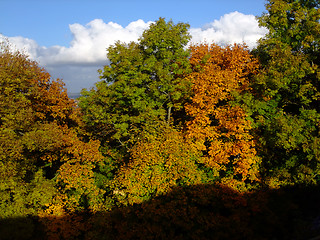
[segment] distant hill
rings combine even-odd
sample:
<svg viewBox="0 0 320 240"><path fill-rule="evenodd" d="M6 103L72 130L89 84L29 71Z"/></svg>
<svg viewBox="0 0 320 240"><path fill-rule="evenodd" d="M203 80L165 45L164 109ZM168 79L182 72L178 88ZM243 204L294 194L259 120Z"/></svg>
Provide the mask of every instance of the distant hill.
<svg viewBox="0 0 320 240"><path fill-rule="evenodd" d="M69 98L73 99L77 99L82 95L79 93L68 93Z"/></svg>

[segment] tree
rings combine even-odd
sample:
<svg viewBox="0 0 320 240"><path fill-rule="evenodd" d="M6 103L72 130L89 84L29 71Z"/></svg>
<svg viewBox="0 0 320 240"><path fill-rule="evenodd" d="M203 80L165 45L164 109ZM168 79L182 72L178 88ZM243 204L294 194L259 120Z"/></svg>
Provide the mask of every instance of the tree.
<svg viewBox="0 0 320 240"><path fill-rule="evenodd" d="M183 138L183 134L172 127L160 125L156 134L151 135L146 133L140 136L142 137L131 150L131 157L130 162L126 165L121 167L114 182L114 194L120 203L129 204L141 203L149 200L157 196L168 194L174 188L178 186L187 186L201 183L204 179L204 175L198 168L196 163L198 158L197 154L186 142Z"/></svg>
<svg viewBox="0 0 320 240"><path fill-rule="evenodd" d="M224 48L214 44L199 44L191 47L191 56L190 60L193 72L189 74L188 78L192 81L193 94L190 102L185 105L187 113L191 118L187 125L187 137L193 147L202 152L201 163L212 170L215 176L222 181L235 186L242 183L246 180L257 180L258 176L258 166L259 160L256 154L254 139L250 132L252 128L251 122L247 119L248 115L245 110L240 105L235 102L235 96L248 91L249 82L247 78L257 70L257 62L249 53L246 47L240 45L228 46Z"/></svg>
<svg viewBox="0 0 320 240"><path fill-rule="evenodd" d="M188 72L188 59L189 51L184 49L190 38L188 31L188 25L181 23L174 25L172 21L166 22L162 17L159 20L152 24L142 35L137 43L133 42L126 44L118 42L108 49L108 57L110 64L105 66L101 74L101 81L96 84L96 88L89 91L83 91L79 106L84 114L84 120L88 128L96 138L100 139L103 144L122 149L126 152L133 144L137 140L136 137L142 129L154 125L154 123L160 121L167 124L173 123L172 118L179 120L179 111L182 107L189 90L189 83L182 77Z"/></svg>
<svg viewBox="0 0 320 240"><path fill-rule="evenodd" d="M315 183L319 177L319 122L320 118L319 67L320 13L318 1L306 1L276 0L267 2L267 12L259 18L260 25L268 28L269 32L260 42L254 53L260 60L263 68L255 78L252 86L255 90L254 102L250 104L260 137L260 154L263 158L263 174L266 183L272 186L277 186L300 183Z"/></svg>
<svg viewBox="0 0 320 240"><path fill-rule="evenodd" d="M320 4L318 0L269 0L266 5L267 13L264 13L259 19L259 24L268 29L268 33L265 38L269 43L269 47L272 47L270 43L279 41L286 45L290 46L293 52L303 52L311 57L320 60L316 54L319 50L319 37L320 30L318 21L320 16L319 6Z"/></svg>
<svg viewBox="0 0 320 240"><path fill-rule="evenodd" d="M44 212L49 213L50 217L59 217L59 211L53 211L49 209L62 209L66 215L72 214L76 211L83 210L95 211L102 200L98 197L104 193L96 187L93 170L103 160L99 150L99 141L84 142L80 137L79 130L81 123L79 113L73 100L69 99L66 91L61 80L53 80L49 74L35 62L30 60L27 56L20 52L12 52L4 42L0 52L0 185L1 205L0 217L25 217L34 215L43 216Z"/></svg>

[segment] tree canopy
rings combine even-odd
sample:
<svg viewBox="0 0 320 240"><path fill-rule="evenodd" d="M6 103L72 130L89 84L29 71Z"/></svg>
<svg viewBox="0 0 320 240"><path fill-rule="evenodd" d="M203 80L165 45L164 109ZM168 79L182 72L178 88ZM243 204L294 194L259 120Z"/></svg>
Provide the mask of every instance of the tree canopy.
<svg viewBox="0 0 320 240"><path fill-rule="evenodd" d="M92 169L103 160L99 150L99 142L95 141L83 142L77 130L81 125L80 115L73 100L69 99L63 84L60 80L53 80L49 74L35 62L30 60L27 56L20 52L13 52L9 50L9 46L4 44L1 49L0 56L0 170L0 184L1 206L0 217L19 217L31 215L48 216L53 219L59 216L65 216L79 209L89 209L93 211L98 203L100 191L96 186ZM49 228L56 227L54 220L44 223ZM89 204L82 203L84 198L88 199Z"/></svg>
<svg viewBox="0 0 320 240"><path fill-rule="evenodd" d="M189 55L189 50L184 48L190 38L188 31L189 25L182 23L174 25L172 21L166 22L162 17L159 20L150 25L149 29L145 30L138 42L132 42L128 44L118 42L109 48L107 54L110 64L106 65L101 72L101 81L96 84L96 88L82 92L83 97L80 100L80 106L84 114L84 119L90 129L103 143L108 139L111 146L115 148L123 148L127 151L137 139L137 136L142 129L150 128L155 123L159 121L170 124L173 118L179 120L179 111L182 107L191 85L183 78L189 69L189 62L187 58Z"/></svg>
<svg viewBox="0 0 320 240"><path fill-rule="evenodd" d="M261 149L260 153L263 157L264 173L267 182L272 185L282 185L300 183L315 183L319 177L319 126L320 114L319 73L319 39L320 28L319 24L320 14L319 1L288 1L279 0L268 2L267 7L268 12L259 18L260 25L268 27L269 33L260 42L254 53L259 59L262 65L261 71L255 76L253 84L256 101L250 102L256 120Z"/></svg>
<svg viewBox="0 0 320 240"><path fill-rule="evenodd" d="M100 72L101 80L91 89L83 91L78 104L68 96L62 80L52 78L46 70L19 51L11 51L6 44L1 45L0 58L0 230L5 239L228 239L263 239L274 237L282 239L303 239L320 235L318 203L320 176L320 80L319 55L320 19L319 0L267 0L266 11L258 20L269 31L253 50L243 44L220 46L214 43L190 43L189 24L177 23L160 18L149 26L136 42L125 43L117 42L107 49L108 62Z"/></svg>
<svg viewBox="0 0 320 240"><path fill-rule="evenodd" d="M213 170L215 176L234 181L243 181L247 179L257 180L259 159L256 155L255 145L253 137L250 133L252 123L247 119L247 115L245 111L240 105L235 102L235 96L249 90L249 76L257 71L258 66L257 61L250 54L245 46L238 45L230 46L223 48L214 44L202 44L197 46L191 46L191 54L190 61L193 71L187 76L191 80L193 84L192 88L193 92L190 103L185 104L186 110L191 119L186 123L187 127L187 137L192 143L191 145L203 153L202 157L200 161Z"/></svg>

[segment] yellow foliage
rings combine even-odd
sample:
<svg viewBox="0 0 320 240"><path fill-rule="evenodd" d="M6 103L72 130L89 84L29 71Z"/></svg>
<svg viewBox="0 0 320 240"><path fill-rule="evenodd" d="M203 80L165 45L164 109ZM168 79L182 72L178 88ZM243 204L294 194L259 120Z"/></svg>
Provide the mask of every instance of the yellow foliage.
<svg viewBox="0 0 320 240"><path fill-rule="evenodd" d="M201 174L195 163L197 156L193 151L185 142L180 132L168 126L161 126L157 135L144 136L135 146L131 152L131 160L128 165L121 168L114 185L114 193L120 201L126 204L140 203L153 197L168 193L173 187L181 185L186 186L186 185L197 184L201 182Z"/></svg>

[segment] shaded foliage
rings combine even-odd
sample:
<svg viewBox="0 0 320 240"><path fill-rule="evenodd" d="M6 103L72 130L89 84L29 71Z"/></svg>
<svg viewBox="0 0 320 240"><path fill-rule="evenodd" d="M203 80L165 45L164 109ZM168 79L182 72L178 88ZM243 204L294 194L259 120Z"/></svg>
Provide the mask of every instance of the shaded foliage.
<svg viewBox="0 0 320 240"><path fill-rule="evenodd" d="M66 233L71 229L78 229L78 235L76 239L209 239L288 239L312 239L320 234L319 215L320 211L318 203L320 199L319 187L294 186L276 190L266 189L243 194L222 185L215 186L211 185L193 185L186 187L176 187L163 195L142 203L114 209L109 212L99 212L86 216L86 220L76 225L70 224L70 218L61 217L59 221L67 223L59 229L61 239L70 239ZM3 234L1 239L44 239L49 236L42 231L42 226L36 218L13 218L0 221L0 230ZM15 230L19 227L20 231Z"/></svg>
<svg viewBox="0 0 320 240"><path fill-rule="evenodd" d="M259 18L260 25L268 27L269 31L265 38L261 39L257 48L253 51L262 64L262 69L254 78L252 85L254 92L254 98L248 98L247 103L250 107L257 126L257 134L260 144L260 154L263 158L263 167L262 172L266 183L275 186L300 183L306 183L315 184L319 178L319 123L320 119L319 84L319 41L320 27L319 23L320 13L318 1L304 1L279 0L269 1L266 5L268 12Z"/></svg>

